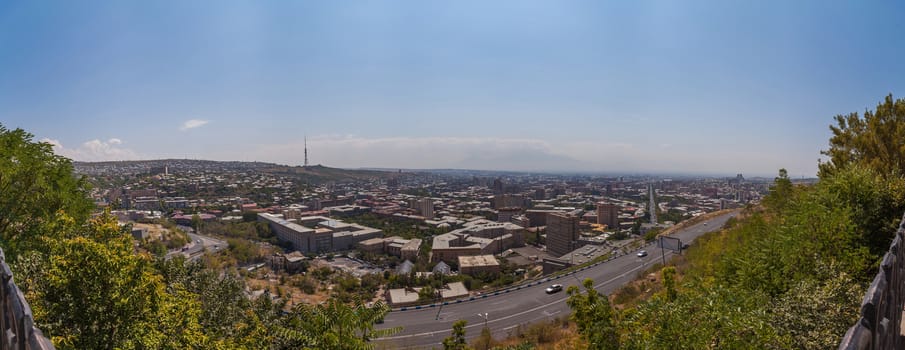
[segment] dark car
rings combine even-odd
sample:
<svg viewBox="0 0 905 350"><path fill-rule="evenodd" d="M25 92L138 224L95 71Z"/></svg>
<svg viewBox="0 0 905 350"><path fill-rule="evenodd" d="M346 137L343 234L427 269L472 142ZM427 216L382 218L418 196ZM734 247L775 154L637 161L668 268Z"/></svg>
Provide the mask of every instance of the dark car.
<svg viewBox="0 0 905 350"><path fill-rule="evenodd" d="M556 284L552 285L545 290L547 294L551 294L562 291L563 287L561 284Z"/></svg>

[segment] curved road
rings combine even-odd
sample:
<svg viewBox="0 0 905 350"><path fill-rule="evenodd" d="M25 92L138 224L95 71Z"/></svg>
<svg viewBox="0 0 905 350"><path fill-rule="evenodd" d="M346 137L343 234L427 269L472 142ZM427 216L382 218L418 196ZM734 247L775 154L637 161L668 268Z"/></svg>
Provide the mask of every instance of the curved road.
<svg viewBox="0 0 905 350"><path fill-rule="evenodd" d="M518 326L569 315L570 311L565 302L567 295L563 292L546 295L544 288L555 283L563 284L566 290L570 285L580 285L580 281L589 278L594 280L596 289L608 295L619 287L635 279L639 272L656 263L661 261L661 249L649 244L645 249L649 252L648 256L639 259L634 252L576 273L507 293L460 303L453 302L442 307L429 307L418 310L396 311L387 314L384 322L376 328L403 327L402 331L392 336L376 340L393 348L427 348L440 346L443 339L450 335L453 322L463 319L468 322L466 329L469 340L478 336L485 323L483 312L488 314L486 322L494 337L499 339L515 333ZM718 230L730 218L735 216L738 212L734 211L685 228L671 235L680 239L683 243L690 242L702 234ZM668 259L673 252L665 251Z"/></svg>

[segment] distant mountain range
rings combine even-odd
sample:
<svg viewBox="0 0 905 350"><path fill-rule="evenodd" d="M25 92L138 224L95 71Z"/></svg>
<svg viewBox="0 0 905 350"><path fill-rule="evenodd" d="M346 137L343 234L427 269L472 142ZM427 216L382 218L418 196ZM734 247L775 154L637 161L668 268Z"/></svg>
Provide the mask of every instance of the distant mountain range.
<svg viewBox="0 0 905 350"><path fill-rule="evenodd" d="M539 175L607 176L644 176L682 178L712 177L716 178L727 177L719 175L668 173L610 172L570 171L557 172L549 171L512 171L447 168L441 169L360 168L356 169L327 167L322 165L296 166L264 162L199 160L191 159L162 159L156 160L112 161L98 162L73 162L76 172L89 175L130 174L151 173L155 168L158 172L166 165L173 171L181 169L210 170L251 170L277 174L292 175L310 183L320 183L329 181L362 180L374 178L390 178L399 176L399 173L428 173L457 176L515 176L532 174ZM771 181L770 177L752 177L748 179L756 182ZM814 182L813 178L793 179L799 182Z"/></svg>
<svg viewBox="0 0 905 350"><path fill-rule="evenodd" d="M397 172L333 168L320 165L306 166L293 166L263 162L221 161L182 159L162 159L160 160L112 161L100 162L73 162L76 173L92 175L137 174L163 173L165 171L175 174L188 170L229 171L244 171L248 170L294 177L306 182L317 183L332 181L364 180L376 178L390 178Z"/></svg>
<svg viewBox="0 0 905 350"><path fill-rule="evenodd" d="M306 166L290 166L273 164L271 167L265 167L257 170L269 173L298 177L309 182L317 183L328 181L357 180L364 180L376 178L388 178L394 176L394 172L383 171L333 168L320 165Z"/></svg>

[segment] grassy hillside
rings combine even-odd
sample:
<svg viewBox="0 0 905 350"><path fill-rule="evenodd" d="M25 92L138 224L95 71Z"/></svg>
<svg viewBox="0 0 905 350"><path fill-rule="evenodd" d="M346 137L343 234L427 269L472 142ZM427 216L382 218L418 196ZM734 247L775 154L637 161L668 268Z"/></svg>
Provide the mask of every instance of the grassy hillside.
<svg viewBox="0 0 905 350"><path fill-rule="evenodd" d="M876 269L880 255L888 246L903 211L902 181L885 178L866 168L855 166L841 169L812 186L793 186L784 173L776 179L771 193L762 206L748 209L739 220L731 220L724 230L700 237L686 254L673 260L674 267L666 268L657 276L643 274L640 280L618 291L610 297L588 303L588 291L572 291L573 315L582 343L590 348L615 349L790 348L821 349L834 347L858 316L859 302ZM601 325L612 324L610 333L600 331Z"/></svg>

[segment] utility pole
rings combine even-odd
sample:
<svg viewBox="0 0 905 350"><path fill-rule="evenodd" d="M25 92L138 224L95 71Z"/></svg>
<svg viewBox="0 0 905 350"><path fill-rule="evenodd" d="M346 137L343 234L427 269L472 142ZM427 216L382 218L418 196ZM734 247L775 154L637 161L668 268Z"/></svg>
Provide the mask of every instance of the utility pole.
<svg viewBox="0 0 905 350"><path fill-rule="evenodd" d="M443 303L442 302L442 294L440 290L438 288L437 293L437 297L439 301L440 307L439 305L438 311L435 317L435 320L439 320L439 316L442 310Z"/></svg>
<svg viewBox="0 0 905 350"><path fill-rule="evenodd" d="M435 316L435 320L439 320L439 316L442 310L443 304L442 292L441 291L443 287L443 273L440 273L440 280L441 282L440 287L437 291L437 295L439 302L440 305L438 309L437 315Z"/></svg>
<svg viewBox="0 0 905 350"><path fill-rule="evenodd" d="M649 183L649 201L650 219L650 223L655 225L658 223L657 214L657 208L655 198L655 191L653 185L653 183Z"/></svg>
<svg viewBox="0 0 905 350"><path fill-rule="evenodd" d="M489 348L490 338L492 338L492 334L487 327L488 320L489 316L489 313L485 312L486 313L478 313L477 315L484 318L484 329L488 329L489 336L486 340L485 347L485 349Z"/></svg>

